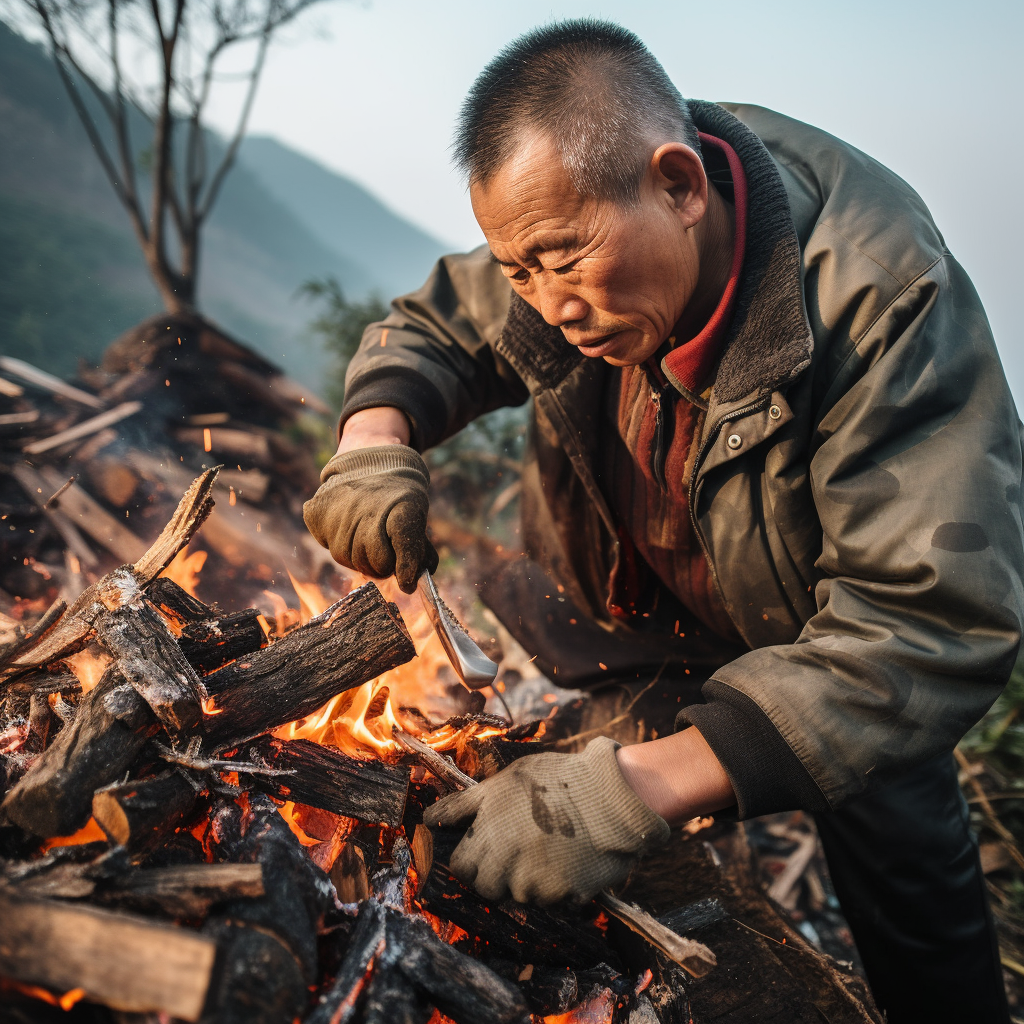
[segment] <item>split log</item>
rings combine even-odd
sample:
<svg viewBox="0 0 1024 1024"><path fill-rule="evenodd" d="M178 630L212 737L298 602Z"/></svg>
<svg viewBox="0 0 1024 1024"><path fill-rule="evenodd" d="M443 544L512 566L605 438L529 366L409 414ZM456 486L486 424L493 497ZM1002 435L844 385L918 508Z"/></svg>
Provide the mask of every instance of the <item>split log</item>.
<svg viewBox="0 0 1024 1024"><path fill-rule="evenodd" d="M168 577L159 576L145 589L148 599L181 628L193 623L216 618L214 609L193 596Z"/></svg>
<svg viewBox="0 0 1024 1024"><path fill-rule="evenodd" d="M243 827L243 812L235 803L226 803L214 814L214 831L218 838L216 853L235 862L261 865L265 878L272 881L263 897L230 901L204 925L204 933L216 939L222 951L220 970L212 988L204 1019L211 1024L282 1024L302 1015L306 1005L309 987L315 980L317 957L316 937L321 917L333 900L329 880L311 861L268 797L251 796Z"/></svg>
<svg viewBox="0 0 1024 1024"><path fill-rule="evenodd" d="M361 760L350 757L338 750L306 740L284 740L274 737L265 737L254 743L245 745L237 756L248 761L263 762L273 769L295 773L287 776L254 775L253 782L265 792L280 799L293 801L367 823L378 823L396 827L402 823L411 774L408 766L392 766L378 760Z"/></svg>
<svg viewBox="0 0 1024 1024"><path fill-rule="evenodd" d="M246 609L187 626L177 641L186 660L201 674L208 674L239 658L252 653L267 645L268 639L260 620L261 614L258 609Z"/></svg>
<svg viewBox="0 0 1024 1024"><path fill-rule="evenodd" d="M194 806L198 795L194 785L179 771L170 771L150 778L124 783L116 783L96 791L92 799L92 814L111 842L124 847L133 854L143 854L156 849L175 828L188 823L188 815Z"/></svg>
<svg viewBox="0 0 1024 1024"><path fill-rule="evenodd" d="M98 600L105 607L93 619L97 637L114 657L121 672L150 707L172 738L192 731L202 718L201 702L206 696L205 688L192 666L188 663L166 623L144 597L131 571L125 567L106 576L104 586L97 585Z"/></svg>
<svg viewBox="0 0 1024 1024"><path fill-rule="evenodd" d="M40 985L59 992L82 988L87 998L126 1012L145 1013L156 1012L190 1022L199 1021L217 954L215 941L189 930L152 923L146 919L93 908L15 896L8 891L0 891L0 974L23 983Z"/></svg>
<svg viewBox="0 0 1024 1024"><path fill-rule="evenodd" d="M416 651L397 607L386 602L375 584L369 583L357 589L303 626L266 648L231 664L204 678L218 714L205 720L209 748L221 751L314 712L338 693L362 684L414 658Z"/></svg>
<svg viewBox="0 0 1024 1024"><path fill-rule="evenodd" d="M94 689L83 698L74 719L64 727L31 770L8 792L0 808L13 823L36 835L46 837L71 835L86 824L90 815L94 791L122 777L134 762L155 725L150 709L114 665L110 666Z"/></svg>
<svg viewBox="0 0 1024 1024"><path fill-rule="evenodd" d="M0 677L15 675L26 669L43 667L83 648L94 633L94 618L105 609L99 595L110 585L113 573L85 590L52 629L9 661L4 667ZM189 541L206 519L213 507L212 491L218 470L212 468L196 479L180 501L174 514L155 542L129 570L140 590L151 583Z"/></svg>

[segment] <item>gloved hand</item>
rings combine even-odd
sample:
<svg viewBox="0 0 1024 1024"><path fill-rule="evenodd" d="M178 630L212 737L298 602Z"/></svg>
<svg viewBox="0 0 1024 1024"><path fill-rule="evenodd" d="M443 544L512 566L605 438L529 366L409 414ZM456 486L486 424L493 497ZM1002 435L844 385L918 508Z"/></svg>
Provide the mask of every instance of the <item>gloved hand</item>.
<svg viewBox="0 0 1024 1024"><path fill-rule="evenodd" d="M385 578L394 574L402 591L412 594L422 570L436 571L439 556L426 536L429 472L421 456L411 447L397 444L358 449L334 456L321 471L321 487L303 507L303 518L311 534L338 562L373 578Z"/></svg>
<svg viewBox="0 0 1024 1024"><path fill-rule="evenodd" d="M581 754L543 753L525 756L474 788L444 797L425 811L424 822L429 826L450 826L473 818L472 823L450 859L449 867L464 883L472 884L485 899L498 900L509 890L516 901L549 904L567 897L582 904L601 890L623 881L638 856L668 840L670 829L666 822L639 799L620 773L615 754L620 744L603 737L593 740Z"/></svg>

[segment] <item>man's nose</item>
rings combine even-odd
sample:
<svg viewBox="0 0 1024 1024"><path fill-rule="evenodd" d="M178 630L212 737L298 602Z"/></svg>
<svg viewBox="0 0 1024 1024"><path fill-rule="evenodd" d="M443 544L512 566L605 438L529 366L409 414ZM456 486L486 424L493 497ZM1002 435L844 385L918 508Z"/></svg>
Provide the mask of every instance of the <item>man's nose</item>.
<svg viewBox="0 0 1024 1024"><path fill-rule="evenodd" d="M538 310L549 325L556 327L562 327L570 323L585 319L589 311L589 305L559 278L554 275L543 274L538 276L542 279L536 281L535 293Z"/></svg>

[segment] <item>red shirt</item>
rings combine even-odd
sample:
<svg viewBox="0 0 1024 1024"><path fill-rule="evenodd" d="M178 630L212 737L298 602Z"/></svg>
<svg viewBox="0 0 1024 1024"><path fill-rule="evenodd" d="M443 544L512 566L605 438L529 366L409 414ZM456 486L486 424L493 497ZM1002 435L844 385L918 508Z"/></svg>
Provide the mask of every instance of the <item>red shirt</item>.
<svg viewBox="0 0 1024 1024"><path fill-rule="evenodd" d="M669 338L673 346L659 366L654 358L644 365L617 369L611 374L606 408L605 489L618 523L623 555L619 569L610 582L610 610L624 620L640 613L646 565L702 623L725 638L740 640L710 574L710 569L691 522L689 500L691 478L705 411L688 396L699 396L709 385L730 323L743 263L747 220L746 179L738 156L726 142L701 133L702 148L716 148L726 157L732 177L735 212L735 229L730 277L715 311L697 335L685 341Z"/></svg>

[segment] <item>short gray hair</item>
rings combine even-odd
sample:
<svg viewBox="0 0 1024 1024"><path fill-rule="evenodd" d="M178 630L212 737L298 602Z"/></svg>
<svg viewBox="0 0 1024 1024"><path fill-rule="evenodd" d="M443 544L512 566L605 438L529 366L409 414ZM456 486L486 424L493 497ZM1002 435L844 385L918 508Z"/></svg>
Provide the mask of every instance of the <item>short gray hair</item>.
<svg viewBox="0 0 1024 1024"><path fill-rule="evenodd" d="M461 108L453 147L456 163L472 183L485 184L522 144L524 130L534 129L552 139L576 189L584 195L635 204L653 150L651 144L678 140L700 154L700 142L686 103L661 66L637 36L614 23L588 19L563 21L532 31L506 46L480 73Z"/></svg>

